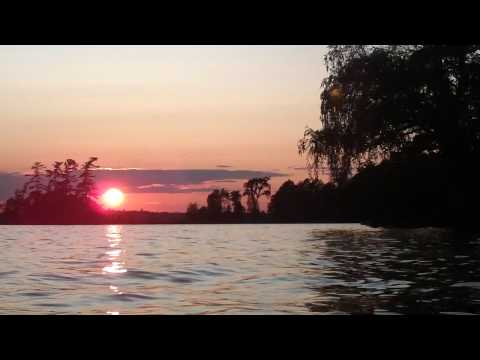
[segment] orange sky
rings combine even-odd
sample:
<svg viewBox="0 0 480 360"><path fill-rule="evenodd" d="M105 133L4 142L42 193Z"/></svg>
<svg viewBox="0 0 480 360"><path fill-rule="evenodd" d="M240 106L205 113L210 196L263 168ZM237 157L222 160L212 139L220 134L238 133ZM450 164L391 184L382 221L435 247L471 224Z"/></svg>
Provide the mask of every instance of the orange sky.
<svg viewBox="0 0 480 360"><path fill-rule="evenodd" d="M291 174L297 180L304 178L307 173L289 168L305 166L305 161L297 153L296 145L306 126L318 127L320 85L325 73L323 62L326 46L0 46L0 172L24 171L36 160L49 164L68 157L83 161L90 156L98 156L102 166L116 168L130 167L152 169L215 169L218 164L226 164L235 169L274 171ZM157 194L127 194L126 209L140 208L164 211L183 211L189 201L205 199L207 193ZM275 184L286 179L275 178Z"/></svg>

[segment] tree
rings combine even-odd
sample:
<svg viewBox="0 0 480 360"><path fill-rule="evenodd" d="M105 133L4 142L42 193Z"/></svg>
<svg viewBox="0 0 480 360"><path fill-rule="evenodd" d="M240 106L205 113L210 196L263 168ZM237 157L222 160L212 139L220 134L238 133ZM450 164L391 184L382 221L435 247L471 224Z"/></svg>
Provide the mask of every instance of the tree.
<svg viewBox="0 0 480 360"><path fill-rule="evenodd" d="M26 183L24 189L25 192L28 196L28 201L32 202L36 202L42 194L46 189L46 186L42 183L43 175L42 171L46 168L41 162L35 162L30 169L34 172L31 174L27 174L30 178Z"/></svg>
<svg viewBox="0 0 480 360"><path fill-rule="evenodd" d="M82 199L87 199L88 196L95 196L94 187L95 184L94 179L93 169L98 168L98 165L94 164L98 159L97 157L92 157L81 166L81 172L79 176L80 181L78 185L77 184L77 188L76 195Z"/></svg>
<svg viewBox="0 0 480 360"><path fill-rule="evenodd" d="M222 210L222 198L220 192L220 190L216 189L215 188L207 197L207 209L209 214L213 217L217 217L221 214Z"/></svg>
<svg viewBox="0 0 480 360"><path fill-rule="evenodd" d="M277 191L272 197L269 203L268 208L268 213L274 218L280 220L292 220L298 209L295 203L297 199L296 196L297 189L295 183L291 180L287 180L281 185Z"/></svg>
<svg viewBox="0 0 480 360"><path fill-rule="evenodd" d="M49 180L47 186L47 191L50 192L56 191L60 189L63 176L62 166L63 162L59 161L55 161L52 166L53 166L53 170L46 170L47 176Z"/></svg>
<svg viewBox="0 0 480 360"><path fill-rule="evenodd" d="M338 184L342 184L356 171L366 166L396 157L413 158L423 154L434 155L453 160L478 158L480 150L480 45L457 46L435 45L373 46L359 45L337 46L329 47L325 60L329 76L322 81L321 106L321 130L306 129L304 136L299 142L299 152L307 155L309 168L317 178L319 172L328 167L332 179Z"/></svg>
<svg viewBox="0 0 480 360"><path fill-rule="evenodd" d="M43 184L44 165L38 161L32 165L33 174L27 174L30 178L22 188L16 190L14 196L6 201L5 210L1 216L0 222L14 224L57 224L80 223L98 223L102 218L99 205L90 196L94 187L93 177L90 171L95 165L96 158L91 158L82 167L82 172L80 176L81 181L77 182L78 165L73 159L68 159L64 162L55 162L52 169L46 169L48 181L47 185Z"/></svg>
<svg viewBox="0 0 480 360"><path fill-rule="evenodd" d="M186 213L188 218L192 219L191 220L195 219L198 215L199 211L199 208L197 203L190 203L187 208Z"/></svg>
<svg viewBox="0 0 480 360"><path fill-rule="evenodd" d="M230 199L230 195L228 191L223 188L221 189L220 190L219 195L221 200L221 204L222 212L225 213L230 213L231 211Z"/></svg>
<svg viewBox="0 0 480 360"><path fill-rule="evenodd" d="M222 188L223 189L215 189L208 195L207 200L207 206L208 212L212 218L217 219L224 213L228 213L231 211L229 195L229 192Z"/></svg>
<svg viewBox="0 0 480 360"><path fill-rule="evenodd" d="M234 190L236 191L231 191L229 195L229 198L232 204L233 209L233 213L236 217L240 217L245 213L245 209L241 203L241 199L242 195L241 195L240 191Z"/></svg>
<svg viewBox="0 0 480 360"><path fill-rule="evenodd" d="M72 195L75 193L74 189L77 178L78 163L72 159L67 159L63 165L63 180L61 183L61 188L63 192L67 195Z"/></svg>
<svg viewBox="0 0 480 360"><path fill-rule="evenodd" d="M271 186L269 183L270 177L266 176L268 177L253 178L249 180L243 185L244 189L243 195L247 197L247 204L249 213L255 214L259 214L259 204L258 202L261 196L270 197L271 193Z"/></svg>
<svg viewBox="0 0 480 360"><path fill-rule="evenodd" d="M322 220L332 218L334 209L336 204L332 203L328 195L328 191L323 191L329 188L319 180L306 179L296 184L291 180L286 180L272 197L267 210L274 220L287 221L305 221Z"/></svg>

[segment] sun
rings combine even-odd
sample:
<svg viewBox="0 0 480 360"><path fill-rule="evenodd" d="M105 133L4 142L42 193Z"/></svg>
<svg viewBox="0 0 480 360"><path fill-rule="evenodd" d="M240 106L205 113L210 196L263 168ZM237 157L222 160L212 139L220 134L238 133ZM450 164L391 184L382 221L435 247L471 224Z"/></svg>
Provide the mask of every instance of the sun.
<svg viewBox="0 0 480 360"><path fill-rule="evenodd" d="M108 208L115 208L119 206L124 202L125 196L123 192L116 188L111 188L102 194L101 199L102 203Z"/></svg>

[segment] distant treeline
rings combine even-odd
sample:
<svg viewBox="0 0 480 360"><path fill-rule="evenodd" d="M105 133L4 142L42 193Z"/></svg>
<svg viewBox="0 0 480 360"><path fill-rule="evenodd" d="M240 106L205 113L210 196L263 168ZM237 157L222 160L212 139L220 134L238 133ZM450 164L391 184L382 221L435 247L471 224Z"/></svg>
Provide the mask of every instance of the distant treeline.
<svg viewBox="0 0 480 360"><path fill-rule="evenodd" d="M256 222L266 220L265 213L260 210L259 201L261 197L270 197L271 193L270 177L263 177L259 178L252 178L244 184L244 190L242 194L239 190L229 191L222 189L215 189L206 198L207 206L199 207L197 203L190 203L186 212L187 221L195 223L238 222ZM242 197L246 197L247 209L242 204Z"/></svg>
<svg viewBox="0 0 480 360"><path fill-rule="evenodd" d="M355 220L339 207L339 190L331 183L324 184L320 179L306 179L296 184L290 180L283 183L277 191L272 195L269 177L251 179L244 183L242 192L235 190L230 192L224 189L216 189L207 196L207 206L198 207L197 203L192 203L188 206L186 214L188 222L199 223L244 223L267 222L343 222ZM260 210L259 201L261 197L271 198L267 206L267 211ZM241 200L243 196L246 200L247 208L243 206Z"/></svg>
<svg viewBox="0 0 480 360"><path fill-rule="evenodd" d="M443 159L426 156L407 159L401 156L383 161L377 165L368 166L351 178L339 185L332 182L324 183L318 179L306 179L297 183L290 180L285 181L271 197L265 212L253 207L243 208L240 202L240 191L215 190L207 196L207 206L200 207L195 203L188 205L186 221L196 223L239 223L272 222L276 223L307 222L329 223L342 222L357 222L375 226L396 227L422 227L427 226L444 227L477 228L478 211L474 210L480 203L479 176L473 172L468 176L463 175L468 167L468 158L461 162L451 162ZM252 179L243 186L247 189L252 182L256 183L260 179ZM456 177L449 176L456 173Z"/></svg>
<svg viewBox="0 0 480 360"><path fill-rule="evenodd" d="M51 169L46 169L45 165L36 161L31 168L32 173L27 175L29 179L22 188L15 191L14 196L6 201L3 212L0 216L0 223L9 224L48 224L99 223L103 221L99 216L101 206L94 200L95 192L95 185L92 170L97 167L95 163L98 159L94 157L80 165L73 159L54 162Z"/></svg>
<svg viewBox="0 0 480 360"><path fill-rule="evenodd" d="M236 190L216 189L207 196L206 206L199 206L195 203L190 204L185 213L105 210L97 203L92 171L96 158L92 158L80 166L71 159L61 162L55 162L52 169L47 171L41 163L34 164L28 181L5 204L4 210L0 215L0 224L175 224L198 223L230 223L359 222L373 225L414 227L419 226L450 226L471 227L477 219L477 212L465 210L480 203L479 191L471 191L478 188L479 178L474 173L467 177L462 174L468 166L468 159L457 164L429 156L406 159L400 155L376 165L368 166L340 185L311 178L295 183L288 179L272 195L269 177L251 179L244 183L242 191ZM262 198L269 199L265 210L261 210L259 203ZM456 180L444 174L458 174Z"/></svg>
<svg viewBox="0 0 480 360"><path fill-rule="evenodd" d="M116 210L108 210L101 214L100 218L103 224L184 224L188 222L185 213L178 213L158 212L146 211L142 210L138 211Z"/></svg>
<svg viewBox="0 0 480 360"><path fill-rule="evenodd" d="M144 211L123 211L103 209L97 200L93 170L97 167L97 157L92 157L83 164L78 164L74 159L54 162L51 169L46 169L46 166L39 162L35 162L31 168L31 173L26 175L29 179L25 183L22 188L16 190L14 196L7 200L0 215L0 224L149 224L174 223L185 223L186 218L184 213L163 213Z"/></svg>

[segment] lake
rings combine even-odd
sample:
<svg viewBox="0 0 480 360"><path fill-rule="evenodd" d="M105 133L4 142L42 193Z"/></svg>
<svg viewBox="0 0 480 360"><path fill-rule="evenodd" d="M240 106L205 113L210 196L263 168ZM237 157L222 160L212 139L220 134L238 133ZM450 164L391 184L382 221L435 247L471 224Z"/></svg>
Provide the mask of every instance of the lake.
<svg viewBox="0 0 480 360"><path fill-rule="evenodd" d="M239 225L116 225L94 226L0 226L0 314L395 314L480 314L480 237L462 235L435 229L401 230L387 230L352 224L243 224Z"/></svg>

